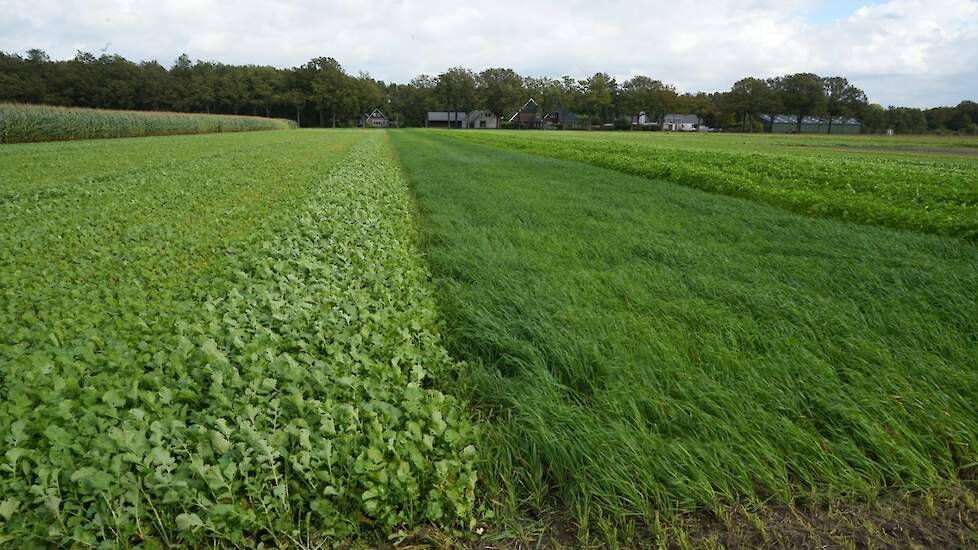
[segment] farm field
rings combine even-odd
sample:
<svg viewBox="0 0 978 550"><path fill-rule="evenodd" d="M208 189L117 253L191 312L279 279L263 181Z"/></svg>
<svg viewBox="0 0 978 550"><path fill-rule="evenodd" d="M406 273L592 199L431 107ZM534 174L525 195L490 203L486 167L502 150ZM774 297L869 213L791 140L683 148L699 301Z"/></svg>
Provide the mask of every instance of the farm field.
<svg viewBox="0 0 978 550"><path fill-rule="evenodd" d="M471 519L475 485L473 431L458 401L434 389L432 379L451 376L457 367L440 343L425 267L413 248L410 198L383 134L325 131L289 131L230 136L219 135L0 146L0 320L0 440L0 546L43 547L51 543L77 547L99 546L99 541L154 547L193 544L301 546L422 522L466 526Z"/></svg>
<svg viewBox="0 0 978 550"><path fill-rule="evenodd" d="M648 542L650 535L628 530L631 522L659 526L659 514L707 508L723 518L729 503L754 502L762 509L801 501L830 503L849 498L873 500L888 490L940 490L975 478L978 436L978 248L964 240L807 217L765 205L548 156L590 156L645 137L581 138L568 134L402 131L391 134L419 204L424 247L434 276L450 351L469 365L461 395L471 401L484 422L482 474L491 495L518 516L544 517L555 503L574 517L578 534ZM973 547L978 534L959 528L933 527L931 545ZM843 545L865 518L844 513L852 523L828 538L802 539L801 545ZM908 545L909 520L874 541ZM930 516L914 520L918 526L942 525Z"/></svg>
<svg viewBox="0 0 978 550"><path fill-rule="evenodd" d="M151 111L134 111L76 108L41 105L0 103L0 144L92 139L197 134L267 130L282 130L296 127L292 120L247 116Z"/></svg>
<svg viewBox="0 0 978 550"><path fill-rule="evenodd" d="M458 132L455 137L544 156L582 162L656 180L665 180L709 191L754 199L810 215L978 240L978 139L957 137L802 136L725 134L684 134L649 132L574 132L506 131L498 132Z"/></svg>
<svg viewBox="0 0 978 550"><path fill-rule="evenodd" d="M893 545L976 546L978 449L978 253L974 239L978 162L971 140L552 132L285 130L1 145L0 161L0 546L293 547L395 544L565 546L801 546ZM849 208L838 185L856 189Z"/></svg>

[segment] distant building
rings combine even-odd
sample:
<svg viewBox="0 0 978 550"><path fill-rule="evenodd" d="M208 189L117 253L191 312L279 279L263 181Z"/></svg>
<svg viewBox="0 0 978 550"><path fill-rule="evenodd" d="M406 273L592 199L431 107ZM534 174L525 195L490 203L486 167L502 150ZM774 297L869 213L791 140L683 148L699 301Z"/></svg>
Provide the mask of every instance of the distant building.
<svg viewBox="0 0 978 550"><path fill-rule="evenodd" d="M516 127L528 129L541 128L543 121L541 116L539 107L535 100L531 97L518 112L509 119L508 124Z"/></svg>
<svg viewBox="0 0 978 550"><path fill-rule="evenodd" d="M580 123L576 113L567 110L562 107L548 113L543 118L543 123L545 127L552 128L574 128L579 127Z"/></svg>
<svg viewBox="0 0 978 550"><path fill-rule="evenodd" d="M365 128L388 128L390 124L389 120L379 108L373 110L370 114L365 116L362 121L362 126Z"/></svg>
<svg viewBox="0 0 978 550"><path fill-rule="evenodd" d="M425 127L444 128L462 128L466 120L467 112L427 112Z"/></svg>
<svg viewBox="0 0 978 550"><path fill-rule="evenodd" d="M861 134L861 122L854 118L838 117L834 118L807 116L801 120L800 133L811 134ZM779 115L760 115L759 118L766 133L799 133L797 115L777 114Z"/></svg>
<svg viewBox="0 0 978 550"><path fill-rule="evenodd" d="M644 111L642 111L638 114L630 117L632 126L636 126L646 128L654 127L658 126L658 122Z"/></svg>
<svg viewBox="0 0 978 550"><path fill-rule="evenodd" d="M464 120L464 127L471 129L492 129L500 127L498 117L488 111L480 110L476 110L468 113Z"/></svg>
<svg viewBox="0 0 978 550"><path fill-rule="evenodd" d="M700 117L694 114L668 114L664 117L662 126L663 130L672 131L696 131L702 123Z"/></svg>

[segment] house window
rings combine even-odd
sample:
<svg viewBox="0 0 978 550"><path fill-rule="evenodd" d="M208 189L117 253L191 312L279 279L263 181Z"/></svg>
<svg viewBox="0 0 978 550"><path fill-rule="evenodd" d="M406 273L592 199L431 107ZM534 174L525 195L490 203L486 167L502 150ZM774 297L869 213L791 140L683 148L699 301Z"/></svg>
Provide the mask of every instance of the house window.
<svg viewBox="0 0 978 550"><path fill-rule="evenodd" d="M485 120L481 120L479 123L479 127L482 128L486 128L486 122Z"/></svg>

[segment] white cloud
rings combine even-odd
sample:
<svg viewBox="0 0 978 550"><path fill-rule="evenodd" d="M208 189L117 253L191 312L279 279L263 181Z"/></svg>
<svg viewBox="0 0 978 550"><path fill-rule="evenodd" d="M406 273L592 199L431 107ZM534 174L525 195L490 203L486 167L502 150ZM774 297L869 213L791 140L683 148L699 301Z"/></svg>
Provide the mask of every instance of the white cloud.
<svg viewBox="0 0 978 550"><path fill-rule="evenodd" d="M351 72L364 70L381 79L405 81L420 73L435 74L451 66L466 66L477 70L491 66L510 66L523 74L582 77L602 69L622 79L641 72L674 84L684 90L723 90L742 75L768 76L803 71L847 76L881 104L933 105L954 103L973 96L978 87L978 0L895 0L853 8L848 16L820 23L809 16L819 8L819 0L582 1L365 0L293 1L161 0L0 0L0 51L21 51L38 46L58 58L71 57L77 48L97 53L110 42L109 51L134 59L156 59L168 64L179 54L228 62L294 66L320 54L335 57Z"/></svg>

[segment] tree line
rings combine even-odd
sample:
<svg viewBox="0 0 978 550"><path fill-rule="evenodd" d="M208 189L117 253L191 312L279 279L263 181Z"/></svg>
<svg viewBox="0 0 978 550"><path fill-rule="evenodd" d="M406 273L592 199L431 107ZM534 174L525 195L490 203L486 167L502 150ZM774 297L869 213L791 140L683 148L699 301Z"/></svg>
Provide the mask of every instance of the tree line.
<svg viewBox="0 0 978 550"><path fill-rule="evenodd" d="M350 126L377 106L401 126L423 126L427 111L468 111L482 108L505 118L518 110L531 95L544 112L561 108L575 112L584 124L628 124L626 117L642 112L659 121L667 113L695 113L710 127L758 132L761 114L782 113L795 115L799 125L803 116L854 117L862 121L864 131L877 132L891 128L900 133L955 132L978 134L978 104L967 100L956 106L927 109L882 106L869 102L865 93L842 77L801 73L766 79L748 77L735 82L728 92L679 93L674 86L647 76L636 76L622 82L601 71L585 79L522 76L509 68L491 68L477 73L457 66L437 75L419 75L407 83L383 82L366 73L350 74L332 57L317 57L300 66L286 69L254 65L232 65L191 59L184 53L168 68L156 61L133 62L121 56L80 52L70 60L52 60L43 50L31 49L24 55L0 52L0 101L8 101L99 108L245 114L295 119L301 126Z"/></svg>

